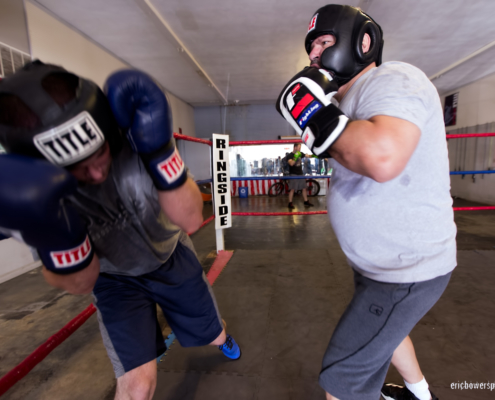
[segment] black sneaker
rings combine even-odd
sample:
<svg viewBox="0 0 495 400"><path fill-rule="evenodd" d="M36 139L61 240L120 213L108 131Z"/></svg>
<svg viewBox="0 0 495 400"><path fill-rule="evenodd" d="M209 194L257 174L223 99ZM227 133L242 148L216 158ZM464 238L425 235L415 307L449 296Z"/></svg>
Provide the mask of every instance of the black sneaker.
<svg viewBox="0 0 495 400"><path fill-rule="evenodd" d="M407 387L389 383L383 385L381 392L383 399L388 400L419 400ZM430 392L432 400L439 400L434 394Z"/></svg>
<svg viewBox="0 0 495 400"><path fill-rule="evenodd" d="M292 202L291 202L289 203L288 204L288 208L290 209L294 209L295 208Z"/></svg>
<svg viewBox="0 0 495 400"><path fill-rule="evenodd" d="M313 204L308 201L305 201L304 204L305 207L310 207L314 206Z"/></svg>

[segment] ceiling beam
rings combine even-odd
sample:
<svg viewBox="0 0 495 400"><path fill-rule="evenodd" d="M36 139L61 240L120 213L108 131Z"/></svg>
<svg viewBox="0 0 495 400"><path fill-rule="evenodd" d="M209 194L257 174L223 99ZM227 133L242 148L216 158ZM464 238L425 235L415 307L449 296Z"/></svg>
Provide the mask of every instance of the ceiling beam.
<svg viewBox="0 0 495 400"><path fill-rule="evenodd" d="M476 51L465 57L453 63L452 64L433 75L429 77L430 81L432 81L439 78L443 75L452 70L458 66L466 62L482 53L495 46L495 41L492 41L492 42L484 46Z"/></svg>
<svg viewBox="0 0 495 400"><path fill-rule="evenodd" d="M157 23L162 27L161 31L167 34L168 38L176 44L178 52L184 55L196 68L199 75L205 79L208 85L213 88L224 104L227 104L227 99L223 92L218 87L202 66L199 63L194 56L175 33L171 27L152 3L150 0L134 0L139 5L141 9L154 18Z"/></svg>

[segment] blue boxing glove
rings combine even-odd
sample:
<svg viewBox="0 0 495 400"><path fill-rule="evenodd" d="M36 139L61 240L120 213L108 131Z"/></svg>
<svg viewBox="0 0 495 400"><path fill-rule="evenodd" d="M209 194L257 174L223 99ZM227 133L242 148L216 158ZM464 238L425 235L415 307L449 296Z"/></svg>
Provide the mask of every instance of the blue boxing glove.
<svg viewBox="0 0 495 400"><path fill-rule="evenodd" d="M46 161L12 154L0 155L0 227L9 230L13 237L21 237L24 242L36 248L45 267L52 272L59 274L68 274L84 269L91 263L94 253L89 237L76 211L64 202L65 198L75 192L77 185L76 179L65 170Z"/></svg>
<svg viewBox="0 0 495 400"><path fill-rule="evenodd" d="M163 92L147 74L134 70L123 70L110 75L105 85L105 90L113 112L119 125L127 130L127 135L132 147L141 157L158 190L169 190L177 188L187 181L187 173L183 161L178 153L173 140L172 122L168 102Z"/></svg>

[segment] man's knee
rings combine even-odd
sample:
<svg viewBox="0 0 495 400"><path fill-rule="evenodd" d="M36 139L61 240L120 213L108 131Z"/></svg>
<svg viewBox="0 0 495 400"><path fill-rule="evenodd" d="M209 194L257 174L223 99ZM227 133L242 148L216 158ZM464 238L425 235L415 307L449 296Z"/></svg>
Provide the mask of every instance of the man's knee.
<svg viewBox="0 0 495 400"><path fill-rule="evenodd" d="M150 400L153 396L156 386L156 361L153 360L130 371L129 371L117 379L117 388L115 400Z"/></svg>

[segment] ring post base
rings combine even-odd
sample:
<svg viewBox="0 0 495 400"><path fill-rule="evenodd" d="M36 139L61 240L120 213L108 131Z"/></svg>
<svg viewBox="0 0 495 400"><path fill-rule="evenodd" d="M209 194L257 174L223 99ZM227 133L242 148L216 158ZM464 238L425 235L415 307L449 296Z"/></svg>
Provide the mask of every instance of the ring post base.
<svg viewBox="0 0 495 400"><path fill-rule="evenodd" d="M224 238L223 229L216 229L216 240L217 254L221 251L225 250L224 242Z"/></svg>

